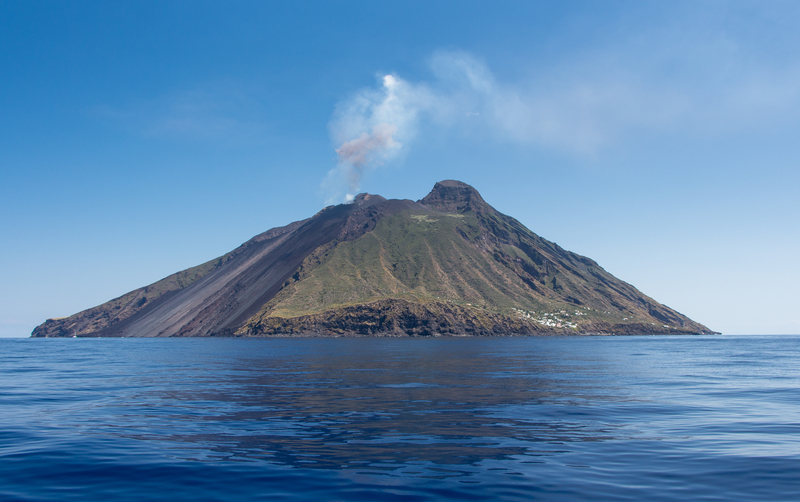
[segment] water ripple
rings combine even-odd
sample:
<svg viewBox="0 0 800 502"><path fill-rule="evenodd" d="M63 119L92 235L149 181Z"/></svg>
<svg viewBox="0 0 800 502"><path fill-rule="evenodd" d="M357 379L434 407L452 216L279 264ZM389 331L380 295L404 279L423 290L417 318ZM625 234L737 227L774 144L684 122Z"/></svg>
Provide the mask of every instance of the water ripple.
<svg viewBox="0 0 800 502"><path fill-rule="evenodd" d="M7 500L399 500L718 500L799 500L796 472L800 472L800 337L584 337L578 338L440 339L366 339L160 340L124 339L1 340L0 387L0 498Z"/></svg>

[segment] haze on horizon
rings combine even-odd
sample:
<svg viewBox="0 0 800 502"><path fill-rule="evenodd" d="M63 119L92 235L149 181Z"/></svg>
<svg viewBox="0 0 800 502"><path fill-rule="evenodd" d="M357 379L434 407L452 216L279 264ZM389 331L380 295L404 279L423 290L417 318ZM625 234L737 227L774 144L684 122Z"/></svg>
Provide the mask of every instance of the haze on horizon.
<svg viewBox="0 0 800 502"><path fill-rule="evenodd" d="M396 198L421 198L440 179L458 179L473 185L491 205L564 248L592 258L612 274L693 319L726 334L800 333L800 312L794 287L800 280L800 164L800 4L788 2L512 2L496 6L478 2L451 1L401 4L306 2L301 4L158 2L8 3L0 4L0 167L0 233L0 336L26 336L46 318L69 315L225 253L263 230L311 216L326 204L346 200L360 191Z"/></svg>

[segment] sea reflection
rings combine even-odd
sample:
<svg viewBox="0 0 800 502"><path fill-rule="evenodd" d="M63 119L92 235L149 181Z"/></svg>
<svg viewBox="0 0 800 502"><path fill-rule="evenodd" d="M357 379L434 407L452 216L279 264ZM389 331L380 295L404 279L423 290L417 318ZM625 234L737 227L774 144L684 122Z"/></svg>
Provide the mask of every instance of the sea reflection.
<svg viewBox="0 0 800 502"><path fill-rule="evenodd" d="M463 467L491 460L513 459L537 463L568 448L570 443L603 441L633 434L630 429L602 419L601 403L625 403L626 391L604 380L607 362L603 356L561 359L547 352L547 344L528 345L509 340L431 340L342 339L336 340L290 340L220 341L225 350L246 352L223 358L214 357L211 369L198 364L168 376L171 385L157 386L130 399L119 419L135 423L120 427L120 434L132 439L172 443L175 457L198 460L266 461L294 467L333 469L365 468L402 474L439 477L468 474ZM591 404L595 409L589 417L576 414L576 407ZM461 466L454 471L441 466Z"/></svg>
<svg viewBox="0 0 800 502"><path fill-rule="evenodd" d="M6 340L0 360L0 461L0 500L99 500L288 501L322 500L422 502L445 500L800 500L796 474L800 469L800 337L547 337L482 339L66 339Z"/></svg>

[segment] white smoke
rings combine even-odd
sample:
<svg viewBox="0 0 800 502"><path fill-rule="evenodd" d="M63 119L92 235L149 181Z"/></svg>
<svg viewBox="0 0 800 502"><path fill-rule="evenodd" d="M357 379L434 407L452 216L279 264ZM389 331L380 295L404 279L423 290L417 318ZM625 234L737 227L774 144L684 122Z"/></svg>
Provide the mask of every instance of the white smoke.
<svg viewBox="0 0 800 502"><path fill-rule="evenodd" d="M400 153L404 143L411 140L416 133L418 117L421 111L430 108L432 99L429 91L423 86L410 84L393 75L382 76L382 84L379 90L368 89L363 90L344 102L339 104L330 125L331 136L338 146L336 150L338 157L338 166L329 172L324 185L334 192L343 184L348 191L344 201L350 201L359 189L365 170L376 167L393 158Z"/></svg>
<svg viewBox="0 0 800 502"><path fill-rule="evenodd" d="M796 112L800 97L800 66L773 69L747 66L741 77L720 87L715 71L690 75L690 81L664 79L664 71L670 76L671 60L665 60L663 70L656 64L646 65L637 60L621 64L599 55L562 64L514 83L500 82L482 61L464 51L436 52L429 60L434 79L429 82L413 83L394 75L383 75L379 89L365 89L339 104L329 126L338 156L338 166L330 171L323 185L330 192L341 194L345 188L349 201L359 189L365 172L395 158L411 145L423 123L500 141L537 146L579 156L592 156L628 135L644 130L673 130L692 131L696 134L750 127L757 122ZM706 88L698 87L696 80L704 81Z"/></svg>
<svg viewBox="0 0 800 502"><path fill-rule="evenodd" d="M338 164L329 173L322 185L328 192L340 194L346 190L345 201L350 201L360 188L362 179L366 172L395 158L418 136L421 121L447 128L461 126L465 118L503 131L504 136L513 137L523 125L516 118L504 119L501 115L505 107L513 106L509 97L514 95L498 85L486 65L465 52L440 52L433 55L429 63L436 78L430 83L412 83L393 75L383 75L379 89L364 89L338 105L329 126L331 136L336 145Z"/></svg>

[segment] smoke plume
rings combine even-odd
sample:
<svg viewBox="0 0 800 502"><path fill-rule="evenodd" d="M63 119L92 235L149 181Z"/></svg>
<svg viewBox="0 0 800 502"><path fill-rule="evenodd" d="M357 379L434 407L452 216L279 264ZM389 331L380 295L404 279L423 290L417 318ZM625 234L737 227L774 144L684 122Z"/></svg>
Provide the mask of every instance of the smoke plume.
<svg viewBox="0 0 800 502"><path fill-rule="evenodd" d="M343 187L348 192L344 201L351 200L360 188L362 177L366 171L381 165L399 154L404 143L411 140L415 133L417 118L421 110L428 107L428 93L423 87L411 85L393 75L386 75L381 78L382 84L379 90L364 89L351 98L339 104L330 125L331 136L337 145L336 150L338 157L337 167L330 171L323 185L331 192L340 194Z"/></svg>
<svg viewBox="0 0 800 502"><path fill-rule="evenodd" d="M696 68L710 68L704 73L690 66L686 73L692 78L682 81L673 77L673 58L655 64L649 51L642 52L644 59L621 64L600 54L545 68L514 83L499 82L486 65L474 56L461 51L439 51L428 60L434 78L427 82L410 82L392 74L381 77L379 87L360 91L338 105L328 128L338 157L337 166L329 172L322 186L337 199L346 191L345 201L353 198L367 172L401 155L426 128L447 129L479 141L489 140L545 148L580 157L592 156L627 137L649 130L692 130L699 134L743 128L784 116L795 117L800 107L800 66L762 68L743 61L739 63L745 68L740 77L722 85L718 62L712 57Z"/></svg>

